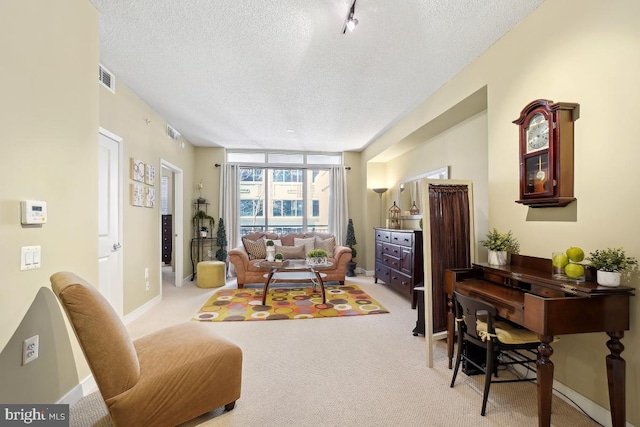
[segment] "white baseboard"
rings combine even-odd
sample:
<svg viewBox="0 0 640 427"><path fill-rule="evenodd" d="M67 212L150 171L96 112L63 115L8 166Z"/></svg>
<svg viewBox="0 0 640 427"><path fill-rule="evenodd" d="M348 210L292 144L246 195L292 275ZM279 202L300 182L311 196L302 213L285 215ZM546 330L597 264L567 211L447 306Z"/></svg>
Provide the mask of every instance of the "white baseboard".
<svg viewBox="0 0 640 427"><path fill-rule="evenodd" d="M92 393L97 390L97 385L92 375L89 375L87 378L73 388L56 403L61 404L68 404L70 407L74 405L78 402L85 396Z"/></svg>
<svg viewBox="0 0 640 427"><path fill-rule="evenodd" d="M611 427L611 412L605 408L594 402L570 388L554 379L553 384L553 394L581 412L583 411L597 422L605 427ZM528 373L524 367L517 365L512 365L514 369L524 376ZM626 427L634 427L631 423L626 422Z"/></svg>
<svg viewBox="0 0 640 427"><path fill-rule="evenodd" d="M141 306L137 309L125 316L123 320L125 324L127 324L135 320L144 314L148 311L154 306L160 303L163 298L159 295L154 298L145 304Z"/></svg>

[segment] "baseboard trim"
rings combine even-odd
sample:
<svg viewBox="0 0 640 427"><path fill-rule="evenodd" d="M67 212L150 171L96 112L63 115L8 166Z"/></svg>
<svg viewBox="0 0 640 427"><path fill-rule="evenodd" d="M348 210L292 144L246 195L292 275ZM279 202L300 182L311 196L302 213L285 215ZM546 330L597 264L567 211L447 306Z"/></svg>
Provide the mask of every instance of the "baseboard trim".
<svg viewBox="0 0 640 427"><path fill-rule="evenodd" d="M553 394L564 401L577 410L581 412L583 411L597 422L605 427L611 427L611 412L605 408L594 402L565 385L554 379L553 384ZM514 369L524 376L526 376L527 372L525 368L517 365L513 365ZM626 427L634 427L631 423L626 422Z"/></svg>
<svg viewBox="0 0 640 427"><path fill-rule="evenodd" d="M153 307L161 302L162 298L160 295L158 295L148 302L141 306L137 309L127 315L123 319L124 324L128 324L133 321L140 317L147 312Z"/></svg>
<svg viewBox="0 0 640 427"><path fill-rule="evenodd" d="M97 385L92 375L88 375L80 384L78 384L74 387L57 402L55 403L62 404L67 404L71 407L80 401L83 397L88 395L92 393L97 390Z"/></svg>

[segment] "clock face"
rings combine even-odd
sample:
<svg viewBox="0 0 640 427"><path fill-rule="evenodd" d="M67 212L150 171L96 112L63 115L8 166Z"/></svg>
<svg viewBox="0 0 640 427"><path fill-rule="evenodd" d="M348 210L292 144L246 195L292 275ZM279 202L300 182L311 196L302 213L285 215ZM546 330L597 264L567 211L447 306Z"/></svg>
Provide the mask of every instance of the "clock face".
<svg viewBox="0 0 640 427"><path fill-rule="evenodd" d="M549 147L549 123L543 114L537 113L532 117L526 130L526 152L529 153L539 150L545 149Z"/></svg>

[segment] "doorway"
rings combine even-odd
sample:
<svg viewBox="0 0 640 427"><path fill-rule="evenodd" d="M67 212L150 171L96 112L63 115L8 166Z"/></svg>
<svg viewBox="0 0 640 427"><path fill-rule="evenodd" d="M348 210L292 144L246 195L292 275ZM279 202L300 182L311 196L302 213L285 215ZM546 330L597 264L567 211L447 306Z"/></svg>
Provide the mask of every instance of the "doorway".
<svg viewBox="0 0 640 427"><path fill-rule="evenodd" d="M111 304L119 316L123 316L123 287L122 254L121 246L122 238L122 175L123 139L101 127L99 133L98 166L98 289Z"/></svg>
<svg viewBox="0 0 640 427"><path fill-rule="evenodd" d="M183 173L182 169L161 158L161 178L160 205L161 225L160 234L161 238L160 271L163 284L166 279L171 281L173 286L180 287L183 283L184 262L183 257Z"/></svg>

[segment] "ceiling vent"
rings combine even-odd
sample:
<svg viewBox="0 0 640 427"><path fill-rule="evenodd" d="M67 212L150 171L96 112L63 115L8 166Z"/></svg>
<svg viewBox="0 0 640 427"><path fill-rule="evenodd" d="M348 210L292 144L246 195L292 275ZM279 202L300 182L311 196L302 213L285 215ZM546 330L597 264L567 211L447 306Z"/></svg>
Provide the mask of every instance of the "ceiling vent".
<svg viewBox="0 0 640 427"><path fill-rule="evenodd" d="M175 129L168 124L167 125L167 136L171 138L171 139L178 140L180 136L180 133Z"/></svg>
<svg viewBox="0 0 640 427"><path fill-rule="evenodd" d="M113 93L115 93L115 76L109 71L100 64L99 67L99 81L101 85L105 87Z"/></svg>

